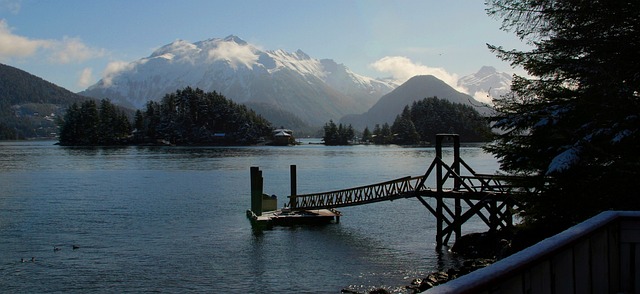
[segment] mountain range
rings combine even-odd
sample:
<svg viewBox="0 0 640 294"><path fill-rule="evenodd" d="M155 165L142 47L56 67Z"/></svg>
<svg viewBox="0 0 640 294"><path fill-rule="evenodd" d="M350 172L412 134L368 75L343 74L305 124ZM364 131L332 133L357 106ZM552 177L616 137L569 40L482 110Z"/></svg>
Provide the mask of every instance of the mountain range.
<svg viewBox="0 0 640 294"><path fill-rule="evenodd" d="M385 79L371 78L353 72L344 65L329 59L318 59L310 57L302 51L288 52L281 50L264 50L232 35L225 38L215 38L192 43L178 40L157 49L149 56L130 63L111 73L79 94L100 99L107 98L118 104L134 108L141 108L150 100L158 101L166 94L188 86L201 89L207 92L215 91L238 103L242 103L254 109L276 125L286 125L292 129L301 125L320 126L330 120L352 122L360 126L354 118L366 112L372 115L385 115L395 117L397 107L401 110L405 104L386 109L390 114L383 114L385 107L397 100L399 104L417 99L436 96L442 99L449 99L449 93L456 97L463 94L452 89L440 90L436 88L449 86L442 82L407 92L414 92L412 98L385 98L381 105L379 99L397 88L399 84ZM481 94L492 88L492 95L497 87L510 82L493 68L484 66L478 73L460 79L461 87ZM468 95L463 98L452 98L455 102L464 101L482 104ZM378 104L380 109L369 109ZM385 116L383 122L390 120ZM411 85L420 86L412 81Z"/></svg>
<svg viewBox="0 0 640 294"><path fill-rule="evenodd" d="M259 104L263 107L270 107L292 113L310 125L322 125L330 119L337 120L346 114L364 112L382 96L395 88L396 84L359 75L351 71L345 66L330 59L314 59L300 50L292 53L281 50L262 50L233 35L222 39L216 38L193 43L181 40L170 43L158 49L149 56L128 64L120 71L109 75L79 94L97 98L108 98L119 104L140 109L149 100L159 100L166 94L188 86L200 88L206 92L215 91L238 103L250 104Z"/></svg>

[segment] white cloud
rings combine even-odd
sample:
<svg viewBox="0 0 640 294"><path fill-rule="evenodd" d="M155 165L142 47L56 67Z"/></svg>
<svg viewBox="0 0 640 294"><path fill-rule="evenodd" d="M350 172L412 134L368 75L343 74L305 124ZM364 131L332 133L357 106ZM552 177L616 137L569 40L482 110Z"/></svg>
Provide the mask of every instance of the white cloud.
<svg viewBox="0 0 640 294"><path fill-rule="evenodd" d="M0 21L0 60L4 60L14 58L26 58L36 55L40 49L48 56L47 61L60 64L77 63L90 59L103 57L107 54L104 49L91 48L85 44L78 38L63 37L63 40L50 40L30 39L13 33L7 22L4 19Z"/></svg>
<svg viewBox="0 0 640 294"><path fill-rule="evenodd" d="M466 90L457 86L457 83L459 78L457 74L448 73L445 69L426 66L419 63L415 63L406 57L400 56L386 56L369 65L374 69L380 72L391 74L392 78L399 83L403 83L412 77L418 75L432 75L446 83L457 90L466 93Z"/></svg>
<svg viewBox="0 0 640 294"><path fill-rule="evenodd" d="M27 57L35 54L38 49L48 46L50 42L42 40L31 40L31 39L13 34L12 30L3 18L0 22L0 60L16 57Z"/></svg>
<svg viewBox="0 0 640 294"><path fill-rule="evenodd" d="M52 50L49 60L54 63L65 64L75 62L81 62L90 59L103 57L107 54L104 49L91 48L86 45L78 38L71 38L65 36L62 41L51 41L48 47Z"/></svg>
<svg viewBox="0 0 640 294"><path fill-rule="evenodd" d="M118 61L113 61L108 63L105 69L102 74L103 87L108 87L112 85L113 79L119 74L124 71L132 70L135 66L137 64L132 62Z"/></svg>
<svg viewBox="0 0 640 294"><path fill-rule="evenodd" d="M86 88L92 84L93 82L93 72L91 68L86 68L81 71L77 84L78 88Z"/></svg>
<svg viewBox="0 0 640 294"><path fill-rule="evenodd" d="M259 56L255 54L250 46L242 45L238 44L234 42L220 42L216 48L212 49L208 52L208 58L214 61L221 60L225 60L231 63L232 67L237 68L238 65L243 65L249 68L251 68L253 64L255 64Z"/></svg>

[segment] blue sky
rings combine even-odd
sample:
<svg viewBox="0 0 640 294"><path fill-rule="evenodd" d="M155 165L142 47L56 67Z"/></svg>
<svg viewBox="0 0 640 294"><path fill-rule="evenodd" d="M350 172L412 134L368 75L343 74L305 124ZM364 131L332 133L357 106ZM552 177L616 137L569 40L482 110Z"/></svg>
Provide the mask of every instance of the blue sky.
<svg viewBox="0 0 640 294"><path fill-rule="evenodd" d="M19 68L75 92L83 90L99 80L111 64L133 61L150 55L156 48L180 39L192 42L235 35L265 50L283 49L291 52L300 49L315 59L330 58L349 67L353 72L372 77L396 77L399 81L416 74L434 74L445 81L476 72L482 65L491 65L504 72L518 72L487 50L486 43L512 48L525 47L514 34L500 31L500 22L485 15L484 1L458 0L448 1L436 0L362 1L340 0L269 0L251 1L247 0L227 1L199 0L0 0L0 62Z"/></svg>

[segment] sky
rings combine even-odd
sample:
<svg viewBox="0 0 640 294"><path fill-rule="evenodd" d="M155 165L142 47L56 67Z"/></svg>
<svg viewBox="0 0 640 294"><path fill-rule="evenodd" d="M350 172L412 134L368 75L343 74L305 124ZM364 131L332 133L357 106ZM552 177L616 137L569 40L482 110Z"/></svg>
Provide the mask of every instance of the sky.
<svg viewBox="0 0 640 294"><path fill-rule="evenodd" d="M313 58L322 59L327 58L343 64L356 73L371 77L391 77L401 82L417 74L432 74L446 82L453 83L460 77L477 72L484 65L494 66L498 71L510 73L519 72L487 49L486 44L501 45L508 49L526 47L514 34L500 30L501 21L487 16L483 0L393 0L267 0L89 0L0 0L0 62L21 69L74 92L82 91L99 80L115 66L147 57L156 49L177 40L193 42L234 35L265 50L303 51Z"/></svg>

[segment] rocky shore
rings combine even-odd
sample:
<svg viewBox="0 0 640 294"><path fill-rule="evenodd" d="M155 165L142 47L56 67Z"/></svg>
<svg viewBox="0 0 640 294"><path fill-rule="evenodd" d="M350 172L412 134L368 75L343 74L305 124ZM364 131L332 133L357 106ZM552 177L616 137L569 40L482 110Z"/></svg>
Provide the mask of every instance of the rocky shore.
<svg viewBox="0 0 640 294"><path fill-rule="evenodd" d="M548 236L549 232L545 230L541 231L537 230L519 230L515 231L505 231L478 233L473 233L461 236L450 249L450 251L463 257L464 261L460 267L447 269L443 271L433 272L424 277L413 279L410 285L405 285L406 293L420 293L438 285L445 283L476 270L487 266L520 250L532 245ZM381 294L392 293L382 287L368 292L368 294ZM348 289L343 289L341 293L364 294L359 292Z"/></svg>

